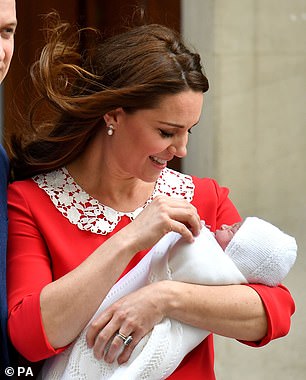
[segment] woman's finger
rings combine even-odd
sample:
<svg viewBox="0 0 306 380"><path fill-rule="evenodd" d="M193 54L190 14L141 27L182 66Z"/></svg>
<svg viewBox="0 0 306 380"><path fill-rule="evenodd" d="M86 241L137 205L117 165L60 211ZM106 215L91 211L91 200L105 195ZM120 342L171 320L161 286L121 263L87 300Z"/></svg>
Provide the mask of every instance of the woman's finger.
<svg viewBox="0 0 306 380"><path fill-rule="evenodd" d="M107 363L112 363L124 352L130 347L135 347L134 341L134 337L132 332L128 333L124 332L123 334L120 329L115 335L113 339L110 343L109 347L107 347L107 350L104 358ZM131 352L133 351L128 351Z"/></svg>
<svg viewBox="0 0 306 380"><path fill-rule="evenodd" d="M92 348L97 342L98 339L99 341L100 346L102 346L104 342L108 342L112 336L114 334L109 331L110 330L105 328L107 324L112 320L113 314L111 313L106 312L90 323L90 324L87 330L86 337L87 344L89 348Z"/></svg>
<svg viewBox="0 0 306 380"><path fill-rule="evenodd" d="M143 337L143 335L139 333L136 332L132 334L133 339L131 343L129 345L125 346L124 350L121 352L117 359L119 365L120 365L127 362L129 359L133 351L137 345Z"/></svg>
<svg viewBox="0 0 306 380"><path fill-rule="evenodd" d="M186 228L190 230L195 236L200 232L201 226L200 218L198 214L197 209L191 204L185 200L182 199L172 198L165 196L159 196L154 199L152 203L152 211L149 206L139 215L144 217L149 216L151 222L155 223L157 228L161 228L161 233L166 233L172 230L180 233L184 231L184 227L180 226L179 228L179 223L183 224ZM178 223L172 223L177 221Z"/></svg>

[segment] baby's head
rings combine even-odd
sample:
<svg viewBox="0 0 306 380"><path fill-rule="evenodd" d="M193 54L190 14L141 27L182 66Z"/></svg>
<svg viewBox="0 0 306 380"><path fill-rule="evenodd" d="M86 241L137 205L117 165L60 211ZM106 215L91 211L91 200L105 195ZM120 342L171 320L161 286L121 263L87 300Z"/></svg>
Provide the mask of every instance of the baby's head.
<svg viewBox="0 0 306 380"><path fill-rule="evenodd" d="M223 250L225 250L229 243L232 239L241 226L243 222L239 222L232 225L227 225L223 224L220 229L215 231L215 237L217 241Z"/></svg>
<svg viewBox="0 0 306 380"><path fill-rule="evenodd" d="M261 282L262 276L268 276L271 280L270 286L278 285L288 273L295 261L297 252L297 246L294 238L286 234L273 225L263 220L256 217L247 217L243 223L237 224L223 229L216 232L216 239L220 241L220 234L224 239L218 244L225 246L225 253L229 255L239 269L250 282ZM225 238L227 232L227 241Z"/></svg>

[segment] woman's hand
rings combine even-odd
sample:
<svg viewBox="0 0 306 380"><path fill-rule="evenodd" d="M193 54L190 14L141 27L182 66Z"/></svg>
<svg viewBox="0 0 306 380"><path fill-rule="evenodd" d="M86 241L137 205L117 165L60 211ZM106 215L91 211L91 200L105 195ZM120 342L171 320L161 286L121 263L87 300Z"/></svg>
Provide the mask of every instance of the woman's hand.
<svg viewBox="0 0 306 380"><path fill-rule="evenodd" d="M97 359L103 359L110 363L117 359L119 364L126 362L137 344L152 328L164 318L163 306L166 292L161 289L167 281L162 281L144 287L122 298L109 307L94 321L90 325L87 332L87 344L93 349L94 355ZM141 212L135 220L117 233L114 237L132 241L133 251L137 252L151 247L167 233L173 231L180 233L187 241L192 242L195 236L199 234L201 227L200 218L195 207L185 200L163 196L158 196ZM131 336L133 338L130 344L124 345L125 338ZM116 334L120 333L121 337Z"/></svg>
<svg viewBox="0 0 306 380"><path fill-rule="evenodd" d="M158 196L138 215L136 219L121 231L126 234L135 241L135 252L150 248L166 234L171 231L177 232L181 234L183 238L190 242L198 235L201 229L201 225L200 218L195 207L187 201L183 199L174 198L167 196Z"/></svg>
<svg viewBox="0 0 306 380"><path fill-rule="evenodd" d="M93 348L94 356L98 359L103 359L110 364L117 359L119 364L126 362L137 344L154 326L162 320L164 316L162 310L161 291L156 288L163 286L161 281L144 287L122 298L109 307L94 321L90 325L87 332L87 343L90 348ZM124 337L132 336L132 340L130 344L124 346ZM119 331L123 338L116 335Z"/></svg>

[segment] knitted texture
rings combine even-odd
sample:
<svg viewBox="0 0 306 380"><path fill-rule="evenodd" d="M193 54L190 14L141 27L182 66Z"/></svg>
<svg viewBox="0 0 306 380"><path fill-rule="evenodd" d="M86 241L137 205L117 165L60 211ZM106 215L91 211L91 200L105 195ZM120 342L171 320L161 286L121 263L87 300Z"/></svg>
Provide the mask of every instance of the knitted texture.
<svg viewBox="0 0 306 380"><path fill-rule="evenodd" d="M101 379L122 380L159 380L166 379L175 370L186 355L206 338L210 332L166 318L158 324L136 346L128 362L119 366L117 362L110 364L95 359L91 350L86 345L86 327L74 344L62 353L46 361L42 375L42 379L83 380ZM200 234L191 244L184 241L179 234L172 232L163 237L134 268L123 277L114 285L96 313L92 320L110 305L122 297L149 283L166 279L206 285L225 285L246 283L247 279L240 271L234 262L243 263L242 268L253 268L254 263L261 265L261 261L256 259L247 264L248 259L252 259L253 250L247 251L247 255L241 259L239 249L229 250L234 261L221 248L213 235L207 228L203 227ZM260 282L265 283L263 274ZM262 265L268 265L267 259Z"/></svg>
<svg viewBox="0 0 306 380"><path fill-rule="evenodd" d="M47 360L43 369L42 378L56 380L60 379L65 380L80 379L84 380L103 379L120 380L124 379L135 380L161 380L167 378L177 367L185 356L208 336L209 332L179 322L171 319L166 318L155 326L152 331L141 340L134 350L128 362L120 366L116 361L112 364L96 360L93 355L92 350L87 347L86 340L86 328L81 334L74 344L62 353ZM169 279L196 282L206 284L230 284L247 282L243 276L216 242L214 237L210 231L203 226L201 233L192 244L186 242L176 233L172 232L163 237L134 268L123 277L114 285L96 313L92 320L110 305L120 298L151 282Z"/></svg>
<svg viewBox="0 0 306 380"><path fill-rule="evenodd" d="M297 254L297 245L295 239L283 232L278 228L270 223L256 217L248 217L243 223L230 242L225 251L233 261L249 282L256 283L264 283L270 286L275 286L282 282L294 264Z"/></svg>

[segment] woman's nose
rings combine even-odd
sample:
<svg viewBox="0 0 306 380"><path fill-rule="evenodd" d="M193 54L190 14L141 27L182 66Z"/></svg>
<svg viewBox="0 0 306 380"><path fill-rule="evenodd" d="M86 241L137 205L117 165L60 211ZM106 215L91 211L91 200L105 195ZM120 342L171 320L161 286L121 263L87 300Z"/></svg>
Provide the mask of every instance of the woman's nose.
<svg viewBox="0 0 306 380"><path fill-rule="evenodd" d="M177 157L182 158L186 156L187 154L187 141L180 139L180 140L176 142L171 144L168 148L168 151L173 155Z"/></svg>
<svg viewBox="0 0 306 380"><path fill-rule="evenodd" d="M177 148L176 146L172 145L168 148L169 153L170 153L175 156L181 158L185 157L187 154L187 150L186 146Z"/></svg>

